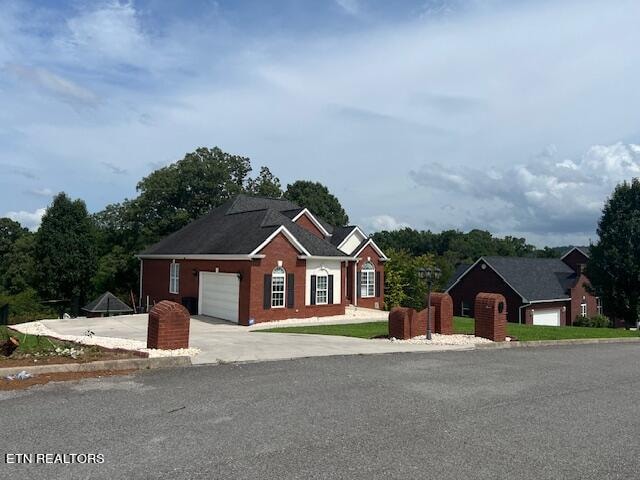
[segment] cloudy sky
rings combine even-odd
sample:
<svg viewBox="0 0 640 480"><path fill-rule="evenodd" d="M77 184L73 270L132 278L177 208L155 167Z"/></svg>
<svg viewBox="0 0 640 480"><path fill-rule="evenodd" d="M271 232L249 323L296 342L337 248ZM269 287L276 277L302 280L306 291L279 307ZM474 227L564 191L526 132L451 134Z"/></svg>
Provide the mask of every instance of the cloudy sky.
<svg viewBox="0 0 640 480"><path fill-rule="evenodd" d="M604 200L617 182L640 175L640 1L422 0L395 2L384 0L177 1L52 1L0 0L0 212L33 227L54 193L63 190L86 201L91 212L135 194L135 182L155 168L179 159L199 146L219 146L226 151L251 157L255 170L266 164L285 184L300 178L322 181L339 197L352 219L370 231L407 225L428 230L484 228L501 235L523 235L538 246L585 242L595 237L595 226Z"/></svg>

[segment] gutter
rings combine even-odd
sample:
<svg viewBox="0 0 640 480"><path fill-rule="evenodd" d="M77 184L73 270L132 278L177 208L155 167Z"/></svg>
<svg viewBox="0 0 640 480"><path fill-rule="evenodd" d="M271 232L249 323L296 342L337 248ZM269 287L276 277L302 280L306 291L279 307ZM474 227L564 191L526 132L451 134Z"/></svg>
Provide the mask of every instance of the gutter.
<svg viewBox="0 0 640 480"><path fill-rule="evenodd" d="M247 254L140 254L135 256L140 260L149 259L157 259L180 260L247 260L260 259L265 258L266 255L262 254L253 254L255 255Z"/></svg>

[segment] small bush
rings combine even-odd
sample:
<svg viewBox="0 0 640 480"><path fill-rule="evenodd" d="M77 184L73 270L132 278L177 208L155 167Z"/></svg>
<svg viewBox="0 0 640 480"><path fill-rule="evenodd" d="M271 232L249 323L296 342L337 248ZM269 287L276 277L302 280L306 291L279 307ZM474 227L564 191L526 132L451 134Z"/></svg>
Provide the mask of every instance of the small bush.
<svg viewBox="0 0 640 480"><path fill-rule="evenodd" d="M610 319L603 315L597 315L590 317L578 315L575 320L573 325L583 327L602 328L611 327L612 323Z"/></svg>

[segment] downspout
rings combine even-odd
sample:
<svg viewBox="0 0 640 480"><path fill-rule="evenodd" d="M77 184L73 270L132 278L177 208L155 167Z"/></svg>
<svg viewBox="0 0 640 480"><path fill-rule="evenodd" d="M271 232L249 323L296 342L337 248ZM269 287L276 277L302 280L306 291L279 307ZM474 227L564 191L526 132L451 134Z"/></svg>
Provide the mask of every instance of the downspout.
<svg viewBox="0 0 640 480"><path fill-rule="evenodd" d="M353 296L355 308L356 307L358 306L358 298L357 291L358 287L357 282L357 266L359 262L359 259L356 259L354 263L354 278L353 282L354 286Z"/></svg>
<svg viewBox="0 0 640 480"><path fill-rule="evenodd" d="M527 307L531 305L531 303L526 303L528 304L524 304L519 307L519 324L522 324L522 308L523 308Z"/></svg>
<svg viewBox="0 0 640 480"><path fill-rule="evenodd" d="M140 265L139 292L139 308L142 309L142 305L143 285L143 260L141 257L140 261Z"/></svg>

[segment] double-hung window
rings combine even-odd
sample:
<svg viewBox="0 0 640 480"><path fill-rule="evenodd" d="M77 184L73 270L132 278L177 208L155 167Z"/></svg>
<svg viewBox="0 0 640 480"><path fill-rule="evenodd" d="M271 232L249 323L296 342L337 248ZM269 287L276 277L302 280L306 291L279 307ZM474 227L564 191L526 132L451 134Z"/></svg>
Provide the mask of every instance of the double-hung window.
<svg viewBox="0 0 640 480"><path fill-rule="evenodd" d="M587 315L587 303L584 301L583 301L580 306L581 310L581 316L586 317Z"/></svg>
<svg viewBox="0 0 640 480"><path fill-rule="evenodd" d="M286 272L284 268L280 267L276 267L272 272L271 293L271 308L284 308L285 302Z"/></svg>
<svg viewBox="0 0 640 480"><path fill-rule="evenodd" d="M316 276L316 304L320 305L328 303L328 274L324 273Z"/></svg>
<svg viewBox="0 0 640 480"><path fill-rule="evenodd" d="M361 297L366 298L375 296L375 268L372 262L368 261L363 265L361 272Z"/></svg>
<svg viewBox="0 0 640 480"><path fill-rule="evenodd" d="M170 275L169 292L172 294L179 294L179 278L180 264L173 262L170 265Z"/></svg>
<svg viewBox="0 0 640 480"><path fill-rule="evenodd" d="M597 302L597 311L598 315L602 315L603 314L602 299L599 297L596 298Z"/></svg>

